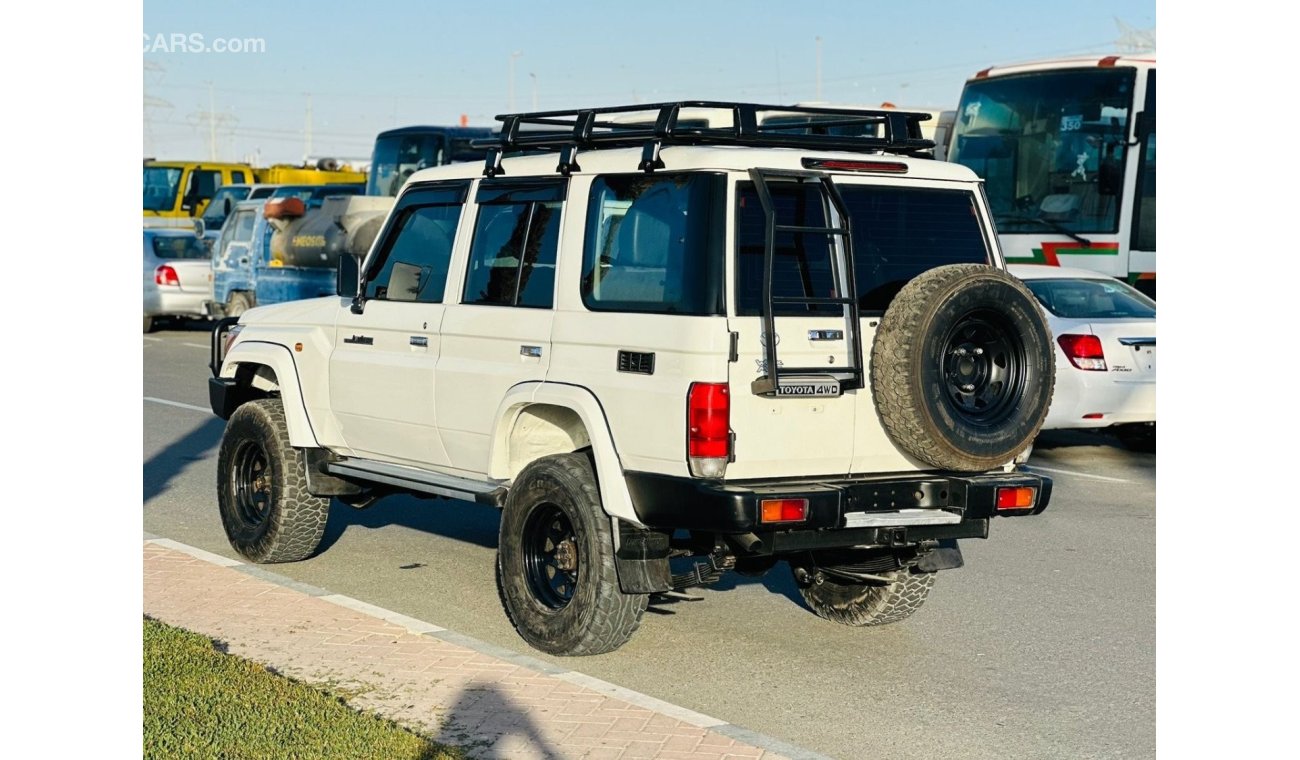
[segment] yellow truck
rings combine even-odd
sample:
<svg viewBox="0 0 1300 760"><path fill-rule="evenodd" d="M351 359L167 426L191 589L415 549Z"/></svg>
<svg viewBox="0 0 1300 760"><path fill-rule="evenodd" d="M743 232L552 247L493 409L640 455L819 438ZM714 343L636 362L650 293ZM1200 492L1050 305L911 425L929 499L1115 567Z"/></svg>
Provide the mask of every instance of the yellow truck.
<svg viewBox="0 0 1300 760"><path fill-rule="evenodd" d="M279 164L264 168L254 168L246 164L235 163L146 160L143 166L143 215L147 224L167 224L167 220L177 220L187 227L190 219L199 217L219 188L231 184L313 184L364 183L367 175L326 159L313 166L299 166Z"/></svg>

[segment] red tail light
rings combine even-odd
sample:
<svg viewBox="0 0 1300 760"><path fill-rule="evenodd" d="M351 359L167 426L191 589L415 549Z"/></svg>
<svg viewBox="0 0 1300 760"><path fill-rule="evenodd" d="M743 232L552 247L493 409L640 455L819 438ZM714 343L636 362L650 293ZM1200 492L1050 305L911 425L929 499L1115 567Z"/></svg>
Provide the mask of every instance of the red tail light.
<svg viewBox="0 0 1300 760"><path fill-rule="evenodd" d="M155 283L159 285L179 286L179 278L174 268L168 265L159 265L155 271Z"/></svg>
<svg viewBox="0 0 1300 760"><path fill-rule="evenodd" d="M711 383L691 383L688 394L688 456L692 473L699 477L721 477L725 472L725 468L730 456L729 390L727 384Z"/></svg>
<svg viewBox="0 0 1300 760"><path fill-rule="evenodd" d="M996 489L996 509L1001 510L1019 510L1033 508L1037 489L1033 487L1001 487Z"/></svg>
<svg viewBox="0 0 1300 760"><path fill-rule="evenodd" d="M765 499L760 501L760 522L767 523L790 522L798 522L806 520L808 508L808 499Z"/></svg>
<svg viewBox="0 0 1300 760"><path fill-rule="evenodd" d="M1107 368L1100 339L1094 335L1063 334L1058 337L1058 342L1067 357L1075 367L1083 370L1098 371L1106 371Z"/></svg>

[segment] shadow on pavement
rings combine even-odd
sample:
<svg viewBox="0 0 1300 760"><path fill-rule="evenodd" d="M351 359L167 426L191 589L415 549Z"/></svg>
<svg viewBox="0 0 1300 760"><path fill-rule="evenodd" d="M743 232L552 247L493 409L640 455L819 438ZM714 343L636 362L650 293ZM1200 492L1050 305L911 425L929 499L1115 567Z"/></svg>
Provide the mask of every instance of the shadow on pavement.
<svg viewBox="0 0 1300 760"><path fill-rule="evenodd" d="M225 421L213 416L184 436L166 447L144 462L143 469L143 501L147 503L167 489L175 477L189 464L206 459L219 443L225 426Z"/></svg>
<svg viewBox="0 0 1300 760"><path fill-rule="evenodd" d="M421 499L404 495L393 495L379 499L371 506L361 509L354 508L336 500L331 505L324 536L317 553L327 550L351 527L374 529L390 525L397 525L493 549L497 546L501 512L496 508L459 500L435 499Z"/></svg>
<svg viewBox="0 0 1300 760"><path fill-rule="evenodd" d="M470 685L462 690L454 704L446 711L443 727L434 740L462 748L468 756L477 756L483 749L492 757L521 757L560 758L574 756L549 745L533 721L509 696L493 684ZM557 700L557 707L562 705L562 697Z"/></svg>

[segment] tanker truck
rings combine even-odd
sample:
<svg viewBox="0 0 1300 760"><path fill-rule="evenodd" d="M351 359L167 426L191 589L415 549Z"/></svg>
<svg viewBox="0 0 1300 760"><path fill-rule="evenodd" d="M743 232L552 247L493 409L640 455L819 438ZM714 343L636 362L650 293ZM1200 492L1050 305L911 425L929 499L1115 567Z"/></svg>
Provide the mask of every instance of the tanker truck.
<svg viewBox="0 0 1300 760"><path fill-rule="evenodd" d="M415 171L424 167L485 158L485 150L470 147L470 141L492 136L490 128L436 127L405 127L384 132L377 136L365 195L326 197L318 208L310 208L298 198L273 199L263 204L239 203L213 250L214 300L207 305L210 317L236 316L255 306L336 294L337 261L342 253L364 258L392 206L403 182Z"/></svg>

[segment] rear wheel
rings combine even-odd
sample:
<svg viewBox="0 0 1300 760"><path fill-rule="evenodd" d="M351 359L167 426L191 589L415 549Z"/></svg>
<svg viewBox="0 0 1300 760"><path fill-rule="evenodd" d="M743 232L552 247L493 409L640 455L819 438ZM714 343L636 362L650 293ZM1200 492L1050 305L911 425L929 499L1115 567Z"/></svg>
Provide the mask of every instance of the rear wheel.
<svg viewBox="0 0 1300 760"><path fill-rule="evenodd" d="M1022 283L1004 271L987 265L966 264L938 267L916 277L901 290L883 316L872 347L871 362L872 393L884 427L901 451L924 463L944 470L984 471L1009 462L1032 443L1045 418L1055 382L1054 361L1049 327L1034 297Z"/></svg>
<svg viewBox="0 0 1300 760"><path fill-rule="evenodd" d="M279 398L253 400L240 406L230 418L221 442L218 459L218 502L223 525L232 547L246 558L259 563L289 562L304 559L315 551L323 537L330 499L311 495L307 490L304 454L290 444L283 408Z"/></svg>
<svg viewBox="0 0 1300 760"><path fill-rule="evenodd" d="M498 555L498 581L506 612L519 634L532 646L555 655L589 655L612 651L626 642L639 625L649 595L622 593L615 570L610 521L601 508L595 477L589 459L576 453L546 457L530 464L520 473L510 491L501 521Z"/></svg>
<svg viewBox="0 0 1300 760"><path fill-rule="evenodd" d="M935 573L917 573L906 567L895 571L878 574L888 582L851 580L825 575L820 582L800 587L800 593L812 611L819 616L830 621L852 626L870 626L894 623L909 617L923 605L934 582Z"/></svg>
<svg viewBox="0 0 1300 760"><path fill-rule="evenodd" d="M155 321L153 317L146 315L143 318L143 333L147 334L153 331Z"/></svg>
<svg viewBox="0 0 1300 760"><path fill-rule="evenodd" d="M252 307L250 299L245 293L239 292L235 292L230 295L228 303L226 306L226 316L231 317L239 317Z"/></svg>

